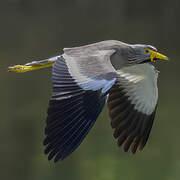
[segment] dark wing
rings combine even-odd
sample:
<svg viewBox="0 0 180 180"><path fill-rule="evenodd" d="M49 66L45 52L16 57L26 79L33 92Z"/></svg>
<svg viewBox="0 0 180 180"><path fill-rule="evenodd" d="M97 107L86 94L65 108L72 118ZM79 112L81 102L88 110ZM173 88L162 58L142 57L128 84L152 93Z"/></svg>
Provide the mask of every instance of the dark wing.
<svg viewBox="0 0 180 180"><path fill-rule="evenodd" d="M148 139L153 123L155 115L157 103L158 96L157 81L158 74L153 66L149 64L142 64L134 66L125 68L118 71L117 80L115 84L111 89L109 94L108 101L109 113L112 119L111 125L114 130L114 137L118 140L118 144L120 147L123 143L125 153L131 146L131 150L134 154L138 147L141 151L143 149Z"/></svg>
<svg viewBox="0 0 180 180"><path fill-rule="evenodd" d="M68 56L64 55L58 57L53 67L52 75L53 77L53 94L51 99L49 103L48 114L45 131L46 137L44 141L44 145L46 145L45 153L49 154L48 159L50 160L55 157L54 161L62 160L74 151L81 143L95 122L103 107L106 101L107 97L107 92L112 86L115 82L116 78L116 74L112 72L101 69L101 71L96 71L96 68L102 66L106 66L106 62L98 65L98 57L93 57L91 64L94 60L95 64L88 65L86 57L84 60L84 65L83 62L75 61L75 59ZM92 68L92 72L90 72L90 68Z"/></svg>

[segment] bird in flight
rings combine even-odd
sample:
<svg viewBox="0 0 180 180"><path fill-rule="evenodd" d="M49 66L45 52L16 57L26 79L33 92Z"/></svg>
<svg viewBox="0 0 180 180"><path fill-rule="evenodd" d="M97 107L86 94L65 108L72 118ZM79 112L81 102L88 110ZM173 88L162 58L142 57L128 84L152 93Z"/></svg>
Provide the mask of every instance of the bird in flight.
<svg viewBox="0 0 180 180"><path fill-rule="evenodd" d="M81 143L91 129L106 103L108 107L111 120L111 125L114 130L113 136L117 141L118 146L123 146L125 152L131 149L132 153L136 153L137 149L142 150L147 142L153 123L156 111L158 96L157 80L158 76L158 72L153 65L154 62L161 60L168 61L168 57L159 53L156 48L150 45L137 44L133 45L114 40L108 40L88 45L71 48L64 48L64 54L40 61L35 61L22 65L16 65L8 68L9 72L18 72L20 73L43 68L52 66L52 80L53 90L48 109L46 122L45 133L46 137L43 143L46 147L45 152L50 160L54 158L54 162L62 160L72 153Z"/></svg>

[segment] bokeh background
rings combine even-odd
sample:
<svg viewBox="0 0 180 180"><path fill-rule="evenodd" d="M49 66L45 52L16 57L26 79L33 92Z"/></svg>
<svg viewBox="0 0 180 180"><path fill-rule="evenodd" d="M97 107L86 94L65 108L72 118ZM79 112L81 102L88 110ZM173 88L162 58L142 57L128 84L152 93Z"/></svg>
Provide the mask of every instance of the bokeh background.
<svg viewBox="0 0 180 180"><path fill-rule="evenodd" d="M163 180L180 180L180 121L179 117L180 109L180 48L179 44L180 20L180 16L179 12L180 4L180 0L140 0L136 1L130 0L15 0L0 0L0 7L0 115L0 179L5 180L54 180L58 179L65 180L115 180L119 179L126 180L150 180L154 179ZM107 108L105 108L87 137L77 150L70 156L62 162L55 164L52 162L48 162L47 158L43 153L44 148L42 144L44 137L44 131L46 115L46 111L51 93L51 69L47 69L21 74L7 73L7 68L9 65L22 64L35 60L41 60L62 53L62 48L82 45L108 39L115 39L130 43L141 43L154 45L162 52L170 57L169 63L157 63L157 67L160 71L159 80L159 104L154 125L148 142L143 152L139 152L135 155L128 153L124 153L122 149L116 146L116 142L113 138Z"/></svg>

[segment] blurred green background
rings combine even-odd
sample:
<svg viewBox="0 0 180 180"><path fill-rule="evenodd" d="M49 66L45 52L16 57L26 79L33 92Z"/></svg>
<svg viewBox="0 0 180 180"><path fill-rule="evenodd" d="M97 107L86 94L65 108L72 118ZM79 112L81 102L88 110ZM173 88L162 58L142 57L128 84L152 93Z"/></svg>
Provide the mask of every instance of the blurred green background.
<svg viewBox="0 0 180 180"><path fill-rule="evenodd" d="M13 0L0 0L0 80L1 84L0 93L1 118L0 123L0 180L54 180L58 179L67 180L115 180L119 179L126 180L150 180L154 179L163 180L180 180L180 121L179 117L180 99L180 45L179 47L180 17L179 10L180 4L180 0L140 0L138 1L128 0ZM46 69L22 74L6 73L8 65L21 64L35 60L41 60L62 53L62 48L82 45L108 39L115 39L130 43L141 43L154 45L163 53L169 56L171 60L169 63L158 63L157 66L161 72L159 76L159 104L154 125L148 142L143 152L139 152L134 155L130 153L124 153L122 149L116 146L116 142L113 138L107 108L105 108L87 137L77 150L70 156L62 162L55 164L52 162L48 162L47 158L43 153L44 148L42 144L44 137L44 131L46 115L46 111L51 93L51 69Z"/></svg>

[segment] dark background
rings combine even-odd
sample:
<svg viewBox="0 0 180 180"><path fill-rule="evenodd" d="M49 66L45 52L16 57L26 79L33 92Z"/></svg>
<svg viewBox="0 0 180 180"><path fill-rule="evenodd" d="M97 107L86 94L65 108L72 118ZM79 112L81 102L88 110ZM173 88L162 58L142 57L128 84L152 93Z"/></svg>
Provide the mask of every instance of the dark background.
<svg viewBox="0 0 180 180"><path fill-rule="evenodd" d="M165 180L180 180L180 121L179 117L180 99L180 57L179 34L180 30L179 11L180 5L179 0L140 0L136 1L130 0L40 0L0 0L0 7L0 108L0 179L5 180L54 180L58 179L65 180L114 180L118 179L127 180L150 180L154 179ZM35 60L41 60L62 53L62 48L82 45L108 39L115 39L130 43L137 43L150 44L155 46L162 52L170 57L169 63L157 63L157 67L161 71L158 84L159 88L159 104L154 125L151 134L150 138L143 152L139 152L135 155L128 153L124 153L122 149L117 147L114 139L112 136L113 131L110 126L110 120L106 107L102 112L95 125L85 140L77 150L70 156L62 162L55 164L52 162L48 162L47 158L43 153L44 148L42 144L44 137L44 131L47 105L51 94L51 69L47 69L21 74L7 73L7 68L9 65L22 64Z"/></svg>

